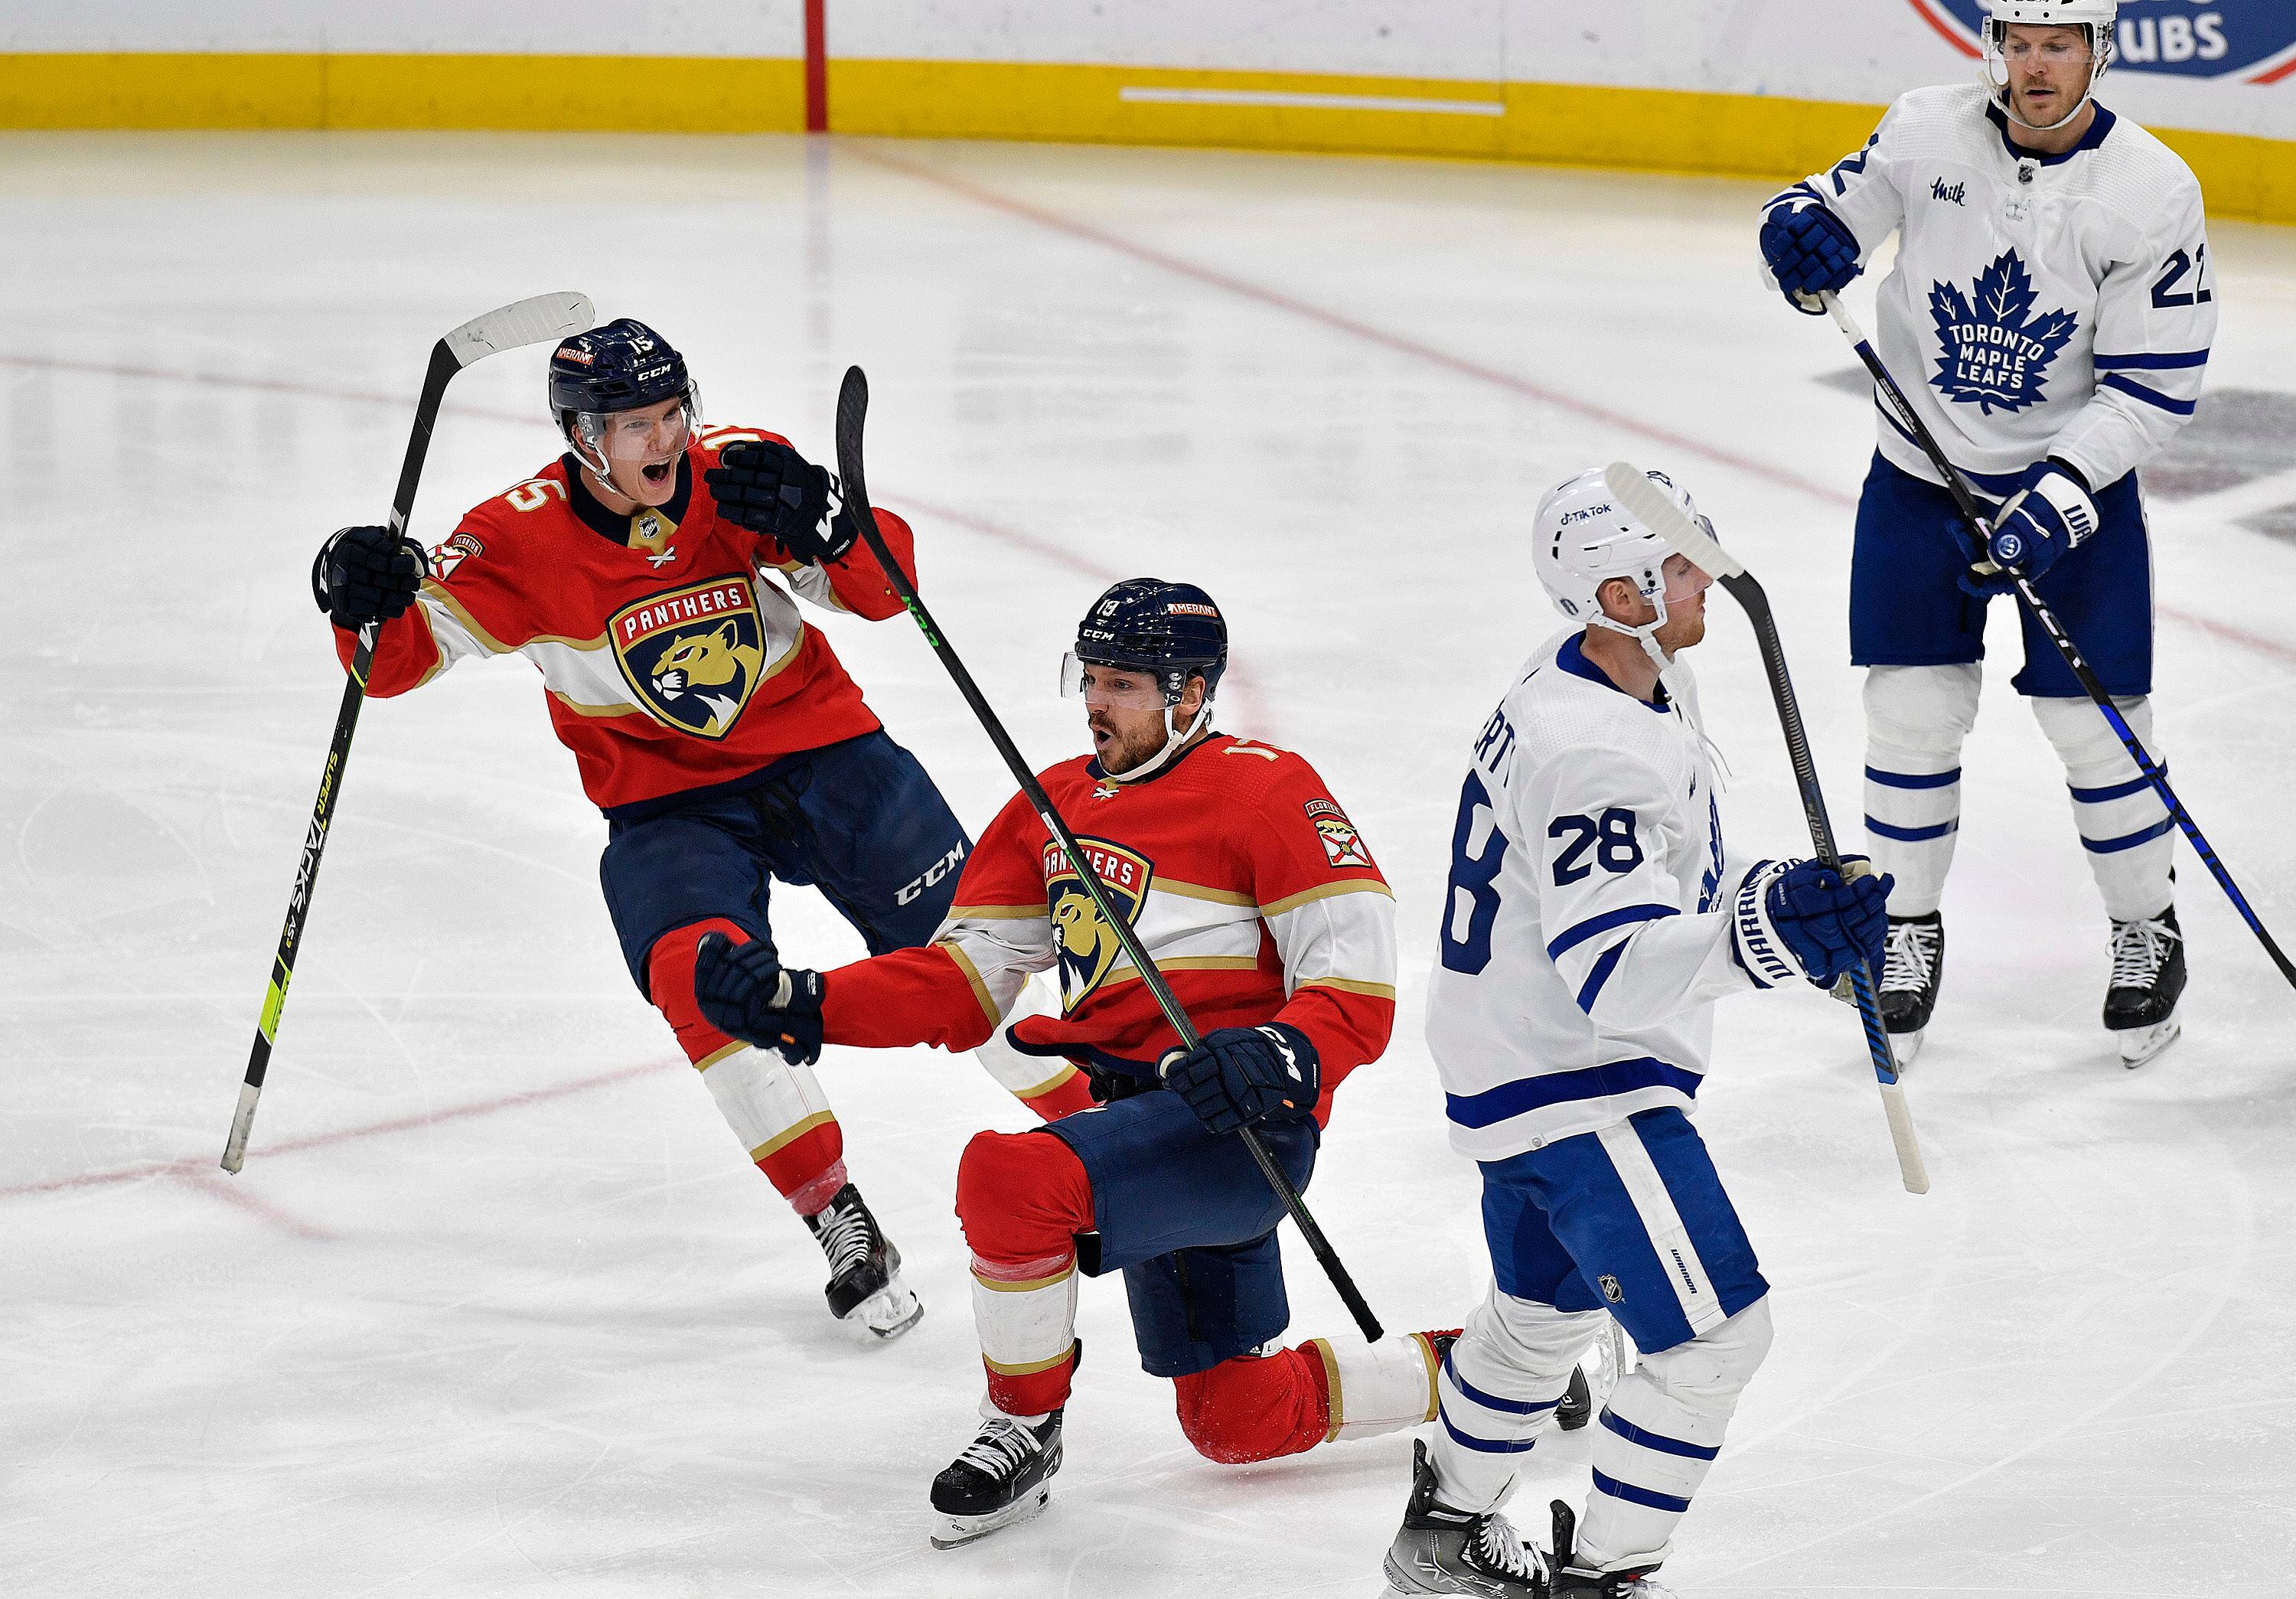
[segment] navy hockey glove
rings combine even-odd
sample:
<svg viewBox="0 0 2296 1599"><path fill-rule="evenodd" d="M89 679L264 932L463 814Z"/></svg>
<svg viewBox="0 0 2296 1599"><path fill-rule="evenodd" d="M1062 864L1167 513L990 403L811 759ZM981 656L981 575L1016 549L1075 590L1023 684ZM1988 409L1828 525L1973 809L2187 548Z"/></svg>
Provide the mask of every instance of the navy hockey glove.
<svg viewBox="0 0 2296 1599"><path fill-rule="evenodd" d="M703 475L722 515L750 531L776 539L798 560L814 565L842 557L857 540L857 530L844 512L840 487L828 470L807 462L792 447L771 440L742 440L729 445L720 453L720 463Z"/></svg>
<svg viewBox="0 0 2296 1599"><path fill-rule="evenodd" d="M427 554L412 537L373 525L340 529L323 545L315 560L311 578L315 602L340 627L355 631L368 622L393 620L412 604L429 568Z"/></svg>
<svg viewBox="0 0 2296 1599"><path fill-rule="evenodd" d="M1888 924L1887 900L1895 881L1891 874L1874 874L1866 857L1844 857L1842 873L1814 861L1765 863L1749 874L1740 891L1734 921L1734 949L1741 963L1766 988L1798 973L1820 988L1832 990L1843 977L1862 964L1878 972L1883 960Z"/></svg>
<svg viewBox="0 0 2296 1599"><path fill-rule="evenodd" d="M792 1065L809 1065L818 1059L823 1046L822 978L819 972L782 969L773 948L760 939L737 945L719 932L704 935L698 945L694 979L695 998L705 1019L719 1031L762 1048L774 1049Z"/></svg>
<svg viewBox="0 0 2296 1599"><path fill-rule="evenodd" d="M1160 1070L1167 1086L1177 1093L1212 1132L1224 1133L1261 1124L1280 1125L1312 1117L1320 1094L1320 1064L1316 1051L1303 1031L1278 1021L1257 1028L1222 1028L1204 1037L1194 1050L1168 1054Z"/></svg>
<svg viewBox="0 0 2296 1599"><path fill-rule="evenodd" d="M1759 242L1766 261L1790 304L1808 315L1824 314L1816 297L1823 291L1838 291L1860 275L1859 247L1855 235L1846 224L1821 202L1805 193L1789 193L1766 212Z"/></svg>
<svg viewBox="0 0 2296 1599"><path fill-rule="evenodd" d="M2015 570L2030 579L2038 579L2098 530L2098 515L2084 479L2074 467L2053 458L2031 466L1995 519L1986 554L1996 566ZM2006 592L2014 586L2006 576L1983 577L1972 571L1960 580L1964 591L1980 595Z"/></svg>

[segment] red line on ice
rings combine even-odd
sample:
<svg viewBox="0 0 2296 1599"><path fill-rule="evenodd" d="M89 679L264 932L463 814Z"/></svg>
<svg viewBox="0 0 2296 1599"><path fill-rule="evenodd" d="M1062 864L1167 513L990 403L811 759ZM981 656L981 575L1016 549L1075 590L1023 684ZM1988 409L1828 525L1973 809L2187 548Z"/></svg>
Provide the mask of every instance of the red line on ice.
<svg viewBox="0 0 2296 1599"><path fill-rule="evenodd" d="M1844 496L1789 470L1731 452L1468 358L1251 281L1181 258L959 177L872 150L860 150L864 159L1043 226L1098 245L1240 297L1525 398L1558 408L1818 498L1841 504Z"/></svg>

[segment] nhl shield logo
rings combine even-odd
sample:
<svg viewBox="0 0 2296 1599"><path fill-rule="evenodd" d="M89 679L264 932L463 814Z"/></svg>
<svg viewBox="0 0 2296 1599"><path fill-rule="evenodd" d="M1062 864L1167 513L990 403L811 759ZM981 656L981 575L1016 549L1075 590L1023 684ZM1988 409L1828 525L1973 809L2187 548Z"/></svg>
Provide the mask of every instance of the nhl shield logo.
<svg viewBox="0 0 2296 1599"><path fill-rule="evenodd" d="M608 627L616 660L639 703L663 724L698 737L718 740L729 734L764 672L764 630L750 584L736 577L699 582L652 596L616 613Z"/></svg>
<svg viewBox="0 0 2296 1599"><path fill-rule="evenodd" d="M1621 1303L1625 1296L1621 1286L1615 1275L1605 1274L1599 1277L1598 1285L1604 1299L1609 1304L1615 1305Z"/></svg>
<svg viewBox="0 0 2296 1599"><path fill-rule="evenodd" d="M1099 914L1078 874L1055 840L1047 840L1044 852L1047 901L1061 974L1064 1013L1074 1012L1104 980L1123 953L1115 930ZM1136 922L1153 873L1153 864L1134 851L1106 840L1086 837L1077 840L1113 905L1128 922Z"/></svg>

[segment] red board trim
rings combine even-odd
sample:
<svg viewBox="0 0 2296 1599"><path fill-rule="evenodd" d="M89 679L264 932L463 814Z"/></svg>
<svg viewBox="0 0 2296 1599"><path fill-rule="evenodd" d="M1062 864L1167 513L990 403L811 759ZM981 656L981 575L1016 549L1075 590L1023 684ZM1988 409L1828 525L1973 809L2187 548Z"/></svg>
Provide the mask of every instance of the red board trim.
<svg viewBox="0 0 2296 1599"><path fill-rule="evenodd" d="M1980 57L1982 52L1975 46L1948 20L1939 16L1925 0L1908 0L1914 8L1959 53L1972 59Z"/></svg>
<svg viewBox="0 0 2296 1599"><path fill-rule="evenodd" d="M825 29L825 0L804 0L806 130L809 133L828 132L828 109Z"/></svg>

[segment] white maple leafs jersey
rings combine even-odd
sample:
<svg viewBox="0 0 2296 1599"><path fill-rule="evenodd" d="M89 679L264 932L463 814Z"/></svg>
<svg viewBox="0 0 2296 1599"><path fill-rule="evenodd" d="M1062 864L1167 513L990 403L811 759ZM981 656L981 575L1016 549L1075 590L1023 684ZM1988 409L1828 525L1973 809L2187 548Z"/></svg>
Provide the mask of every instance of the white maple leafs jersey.
<svg viewBox="0 0 2296 1599"><path fill-rule="evenodd" d="M1710 1057L1712 1000L1759 986L1733 955L1729 908L1747 870L1726 865L1710 754L1683 701L1694 712L1694 685L1681 662L1668 673L1679 699L1661 708L1626 694L1586 660L1576 631L1543 645L1478 735L1458 813L1436 968L1431 984L1426 1036L1446 1091L1453 1147L1479 1160L1499 1160L1667 1105L1689 1110Z"/></svg>
<svg viewBox="0 0 2296 1599"><path fill-rule="evenodd" d="M1901 235L1896 266L1879 291L1878 351L1949 457L1988 493L2005 494L2031 463L2054 455L2072 463L2099 490L2145 462L2194 415L2218 317L2202 191L2187 164L2148 131L2098 104L2093 127L2074 152L2048 158L2012 150L2005 119L1981 85L1916 89L1897 101L1865 148L1770 202L1815 196L1853 230L1866 259L1895 232ZM1883 408L1880 448L1899 468L1934 483L1938 475L1922 449Z"/></svg>

